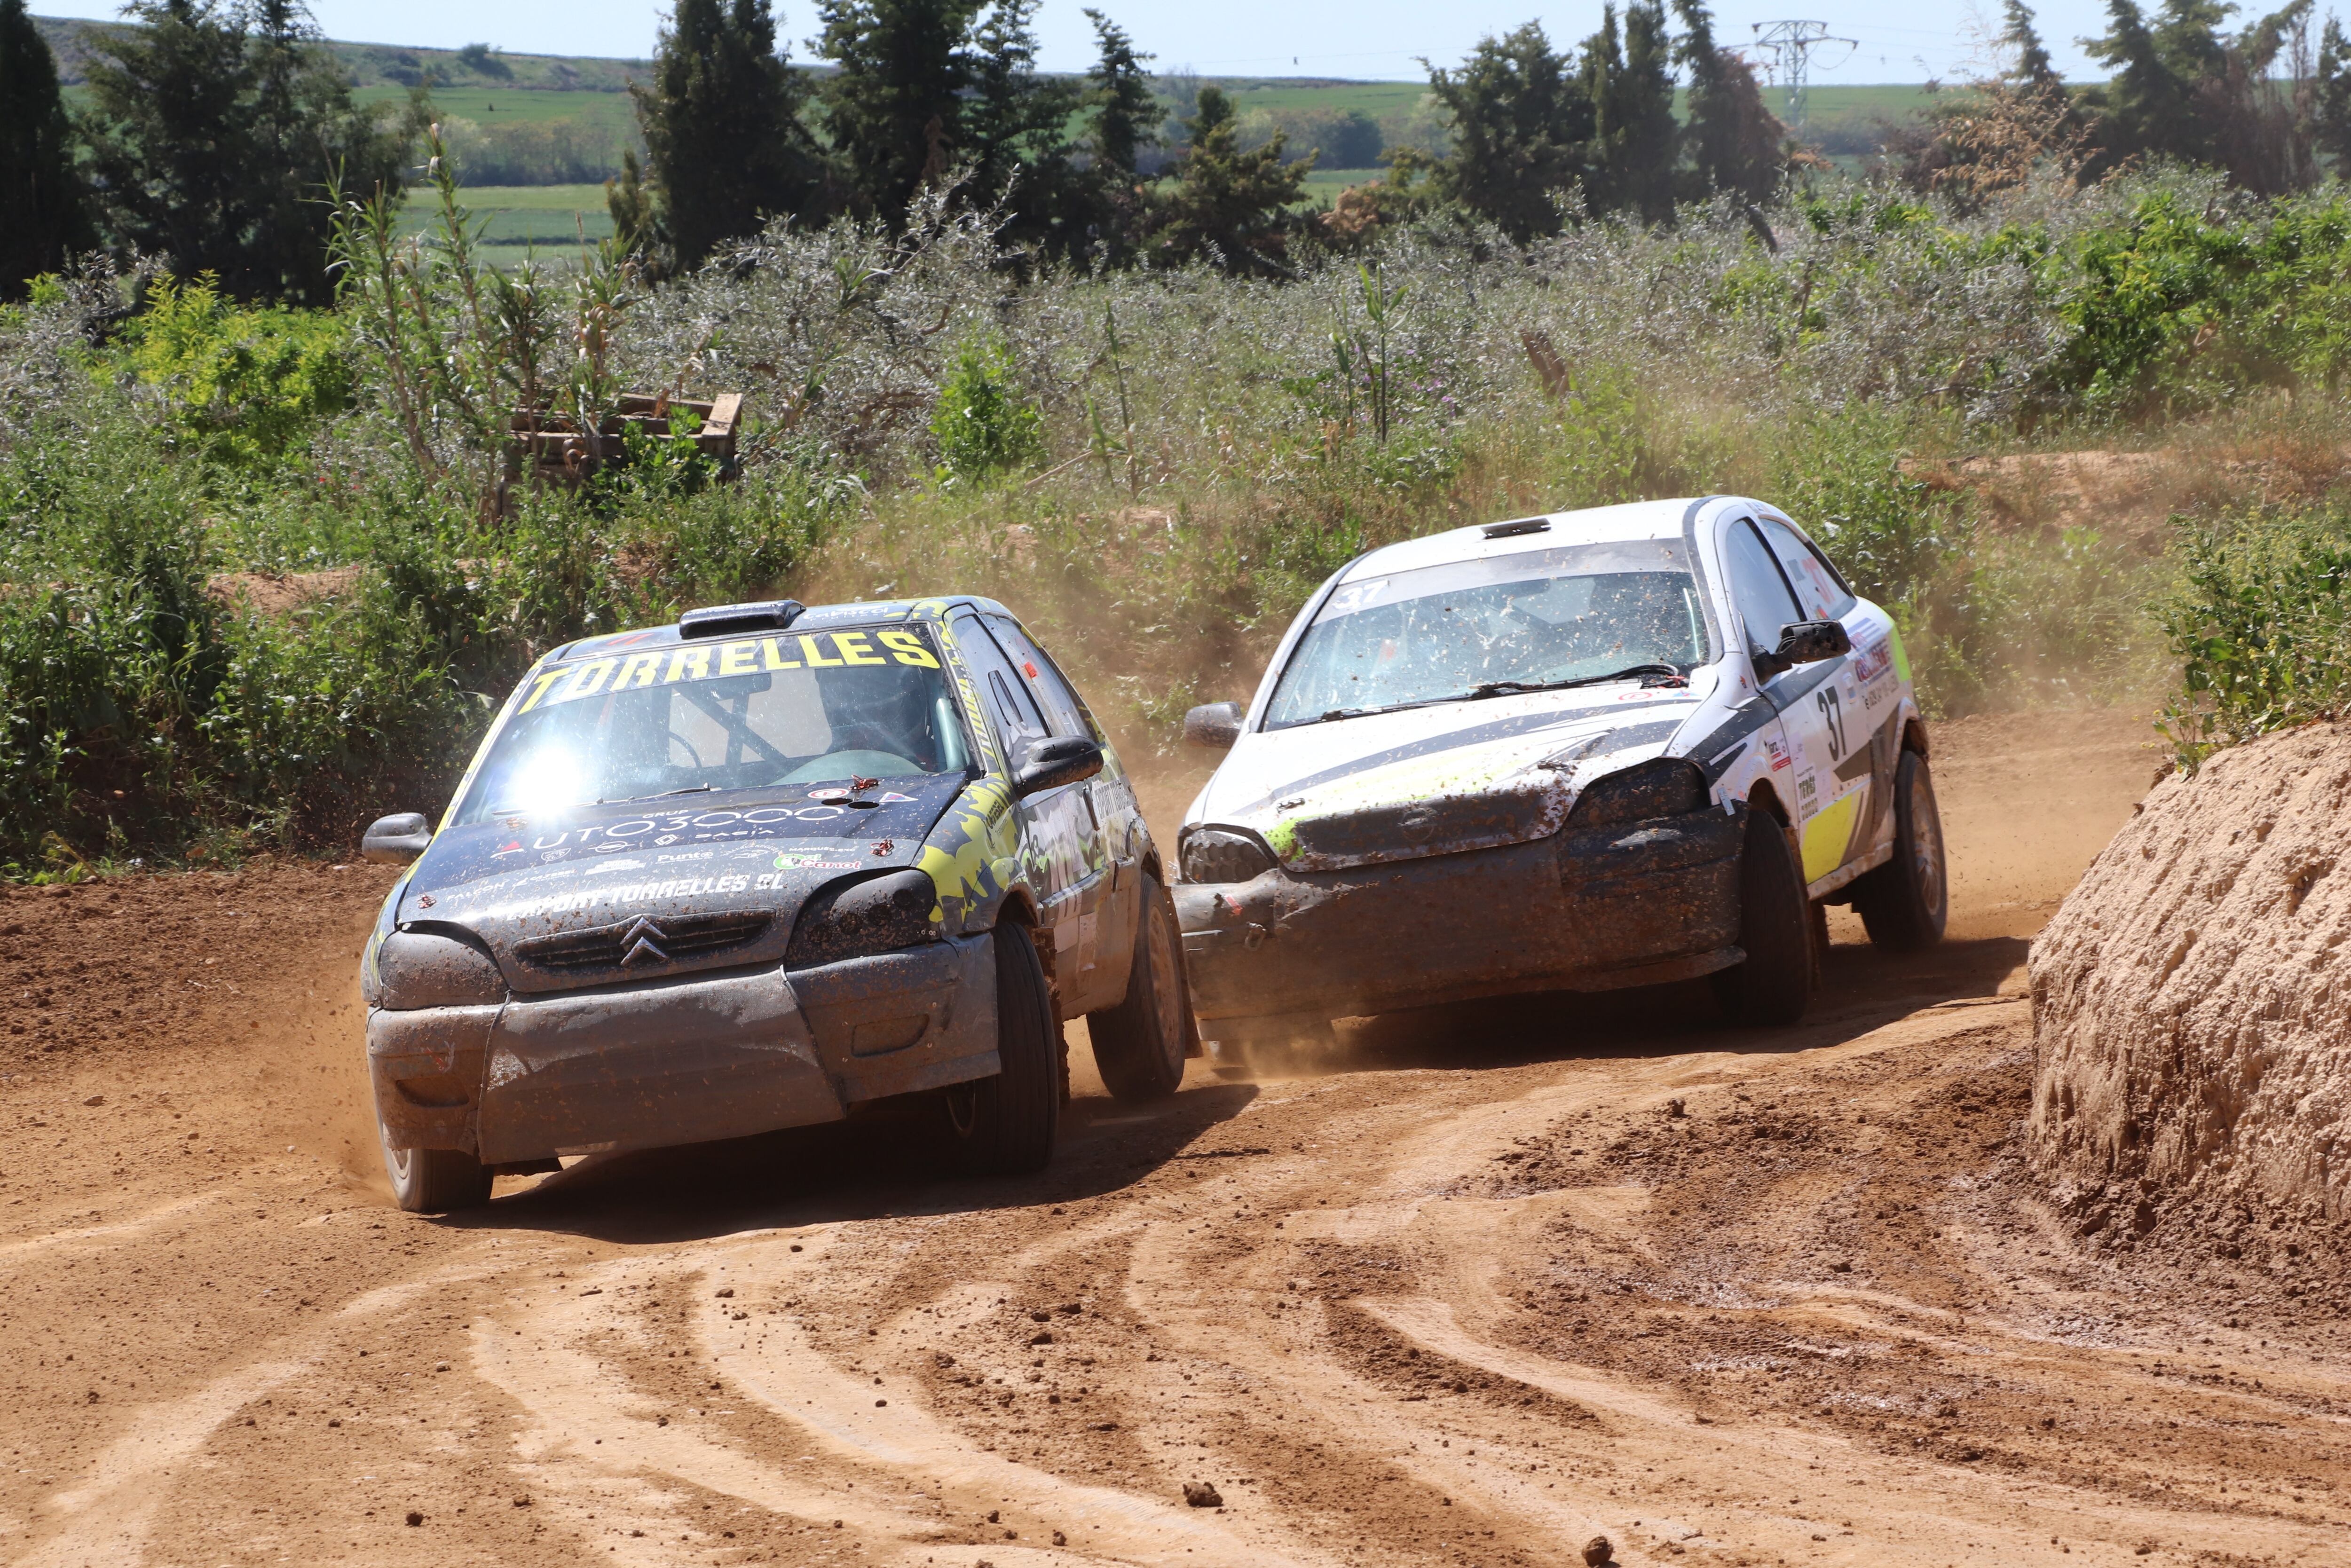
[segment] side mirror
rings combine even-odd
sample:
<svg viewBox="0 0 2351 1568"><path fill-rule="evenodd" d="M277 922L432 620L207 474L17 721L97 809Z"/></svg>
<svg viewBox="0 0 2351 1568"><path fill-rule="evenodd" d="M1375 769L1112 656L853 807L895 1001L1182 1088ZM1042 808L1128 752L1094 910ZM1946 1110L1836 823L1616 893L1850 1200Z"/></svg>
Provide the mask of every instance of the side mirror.
<svg viewBox="0 0 2351 1568"><path fill-rule="evenodd" d="M1217 749L1229 749L1237 741L1245 713L1238 704L1228 701L1192 707L1184 719L1183 737L1185 744Z"/></svg>
<svg viewBox="0 0 2351 1568"><path fill-rule="evenodd" d="M1767 681L1791 668L1850 653L1852 645L1849 634L1841 622L1832 620L1792 622L1782 626L1778 648L1770 653L1752 655L1758 679Z"/></svg>
<svg viewBox="0 0 2351 1568"><path fill-rule="evenodd" d="M1100 744L1081 737L1056 737L1027 743L1019 748L1014 758L1011 785L1015 798L1023 798L1095 777L1104 767L1104 755Z"/></svg>
<svg viewBox="0 0 2351 1568"><path fill-rule="evenodd" d="M395 864L412 863L424 852L433 836L429 821L422 813L395 813L379 819L367 829L361 843L361 858L370 862Z"/></svg>

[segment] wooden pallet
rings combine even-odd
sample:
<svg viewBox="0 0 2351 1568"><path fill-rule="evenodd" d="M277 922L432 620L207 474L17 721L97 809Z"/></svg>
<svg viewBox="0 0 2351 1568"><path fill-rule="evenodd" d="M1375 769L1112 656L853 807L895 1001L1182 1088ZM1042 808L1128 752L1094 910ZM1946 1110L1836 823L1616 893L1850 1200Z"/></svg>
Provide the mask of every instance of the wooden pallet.
<svg viewBox="0 0 2351 1568"><path fill-rule="evenodd" d="M623 394L615 412L604 417L594 431L582 431L571 417L544 410L517 410L510 418L507 469L509 483L521 479L527 468L536 482L578 485L605 466L628 463L627 437L632 431L654 440L688 442L718 464L720 479L732 479L738 471L737 439L743 393L727 392L707 401L646 394ZM700 429L691 435L674 434L669 426L677 411L689 411L700 417Z"/></svg>

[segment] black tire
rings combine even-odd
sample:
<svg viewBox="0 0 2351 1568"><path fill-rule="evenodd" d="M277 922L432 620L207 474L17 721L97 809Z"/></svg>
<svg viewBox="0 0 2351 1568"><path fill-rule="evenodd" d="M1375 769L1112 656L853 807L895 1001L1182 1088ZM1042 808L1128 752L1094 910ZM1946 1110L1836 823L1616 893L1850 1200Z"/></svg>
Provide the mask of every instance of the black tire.
<svg viewBox="0 0 2351 1568"><path fill-rule="evenodd" d="M1739 1024L1765 1027L1792 1025L1802 1019L1811 1001L1815 976L1812 915L1800 864L1786 828L1767 810L1751 810L1739 872L1741 905L1740 945L1747 956L1742 963L1709 977L1716 995L1727 1014Z"/></svg>
<svg viewBox="0 0 2351 1568"><path fill-rule="evenodd" d="M1936 945L1943 936L1948 918L1949 889L1943 837L1928 766L1922 756L1905 750L1895 779L1895 840L1893 859L1855 882L1854 904L1874 945L1892 951L1914 951Z"/></svg>
<svg viewBox="0 0 2351 1568"><path fill-rule="evenodd" d="M1172 897L1147 872L1142 875L1137 934L1125 998L1114 1007L1087 1015L1088 1029L1099 1073L1113 1097L1125 1102L1150 1102L1173 1094L1183 1079L1189 1025L1189 1000L1182 962L1181 936Z"/></svg>
<svg viewBox="0 0 2351 1568"><path fill-rule="evenodd" d="M493 1173L474 1156L462 1151L441 1149L397 1149L385 1138L380 1123L380 1139L386 1168L399 1208L413 1213L442 1213L481 1207L490 1200Z"/></svg>
<svg viewBox="0 0 2351 1568"><path fill-rule="evenodd" d="M941 1091L943 1118L957 1165L974 1175L1018 1175L1040 1170L1050 1161L1061 1101L1060 1063L1050 997L1040 960L1027 928L1008 921L999 923L994 934L999 1071L992 1076Z"/></svg>

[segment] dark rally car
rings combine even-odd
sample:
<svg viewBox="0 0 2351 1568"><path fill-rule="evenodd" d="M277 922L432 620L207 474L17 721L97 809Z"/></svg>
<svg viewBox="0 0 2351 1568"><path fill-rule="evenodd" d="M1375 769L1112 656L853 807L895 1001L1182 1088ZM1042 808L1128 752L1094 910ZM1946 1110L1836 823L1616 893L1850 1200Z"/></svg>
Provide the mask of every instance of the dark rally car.
<svg viewBox="0 0 2351 1568"><path fill-rule="evenodd" d="M788 601L691 612L677 625L588 639L548 653L508 698L435 832L420 814L384 818L367 834L370 858L415 862L389 895L362 957L369 1062L387 1168L402 1207L435 1211L486 1202L496 1170L543 1169L561 1155L702 1142L841 1119L885 1101L924 1107L967 1169L1021 1172L1048 1161L1067 1083L1059 1022L1085 1014L1104 1082L1125 1099L1169 1093L1196 1049L1168 881L1119 760L1074 690L1008 611L984 599L803 607Z"/></svg>

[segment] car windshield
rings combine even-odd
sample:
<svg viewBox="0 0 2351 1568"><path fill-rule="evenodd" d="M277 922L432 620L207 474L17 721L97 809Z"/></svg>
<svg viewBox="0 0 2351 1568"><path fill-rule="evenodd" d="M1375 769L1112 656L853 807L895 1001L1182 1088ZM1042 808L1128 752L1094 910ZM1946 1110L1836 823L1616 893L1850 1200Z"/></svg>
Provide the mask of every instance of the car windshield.
<svg viewBox="0 0 2351 1568"><path fill-rule="evenodd" d="M518 707L499 731L455 820L470 824L498 814L686 793L908 778L961 771L970 753L935 645L922 628L889 626L664 645L561 664L536 674Z"/></svg>
<svg viewBox="0 0 2351 1568"><path fill-rule="evenodd" d="M1570 684L1654 664L1684 674L1709 658L1704 612L1682 541L1676 539L1601 543L1514 554L1349 580L1332 593L1285 667L1268 711L1268 729L1402 706Z"/></svg>

